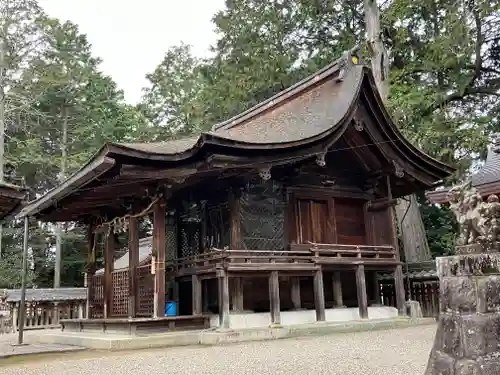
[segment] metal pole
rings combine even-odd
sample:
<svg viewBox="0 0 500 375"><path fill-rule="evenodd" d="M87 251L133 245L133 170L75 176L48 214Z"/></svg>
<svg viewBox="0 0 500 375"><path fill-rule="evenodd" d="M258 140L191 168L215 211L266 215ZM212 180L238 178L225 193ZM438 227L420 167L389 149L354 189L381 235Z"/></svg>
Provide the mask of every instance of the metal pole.
<svg viewBox="0 0 500 375"><path fill-rule="evenodd" d="M28 246L28 241L29 221L28 216L24 216L24 236L23 251L22 274L21 299L20 304L18 331L18 345L22 345L23 343L24 325L26 313L26 295L27 273L27 268Z"/></svg>

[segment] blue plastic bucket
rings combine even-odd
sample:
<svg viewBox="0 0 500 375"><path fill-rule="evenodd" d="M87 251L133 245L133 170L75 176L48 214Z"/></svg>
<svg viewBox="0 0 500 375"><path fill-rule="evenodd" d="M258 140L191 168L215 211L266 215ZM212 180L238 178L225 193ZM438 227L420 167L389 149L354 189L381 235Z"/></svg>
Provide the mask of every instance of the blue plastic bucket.
<svg viewBox="0 0 500 375"><path fill-rule="evenodd" d="M165 316L176 316L177 314L177 303L174 301L168 301L165 306Z"/></svg>

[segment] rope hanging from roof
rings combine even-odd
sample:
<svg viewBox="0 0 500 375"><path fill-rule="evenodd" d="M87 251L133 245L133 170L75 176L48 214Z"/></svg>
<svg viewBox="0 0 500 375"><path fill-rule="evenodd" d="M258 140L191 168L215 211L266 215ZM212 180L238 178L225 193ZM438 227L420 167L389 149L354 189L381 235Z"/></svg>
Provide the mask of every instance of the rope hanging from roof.
<svg viewBox="0 0 500 375"><path fill-rule="evenodd" d="M138 213L134 214L127 214L122 216L116 217L108 221L102 223L95 228L98 229L108 226L106 236L109 236L111 234L111 230L113 227L113 233L122 233L128 231L128 222L130 218L134 218L141 217L149 213L154 205L163 197L162 192L152 198L151 202L146 208Z"/></svg>

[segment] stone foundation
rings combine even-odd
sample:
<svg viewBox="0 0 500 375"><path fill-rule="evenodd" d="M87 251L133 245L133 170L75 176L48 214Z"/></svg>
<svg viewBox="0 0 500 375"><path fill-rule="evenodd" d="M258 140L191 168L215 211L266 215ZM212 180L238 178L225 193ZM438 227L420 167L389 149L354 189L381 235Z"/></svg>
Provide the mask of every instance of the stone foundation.
<svg viewBox="0 0 500 375"><path fill-rule="evenodd" d="M468 254L439 258L437 260L437 268L440 281L440 309L439 324L425 375L500 375L500 253L488 253L486 254Z"/></svg>

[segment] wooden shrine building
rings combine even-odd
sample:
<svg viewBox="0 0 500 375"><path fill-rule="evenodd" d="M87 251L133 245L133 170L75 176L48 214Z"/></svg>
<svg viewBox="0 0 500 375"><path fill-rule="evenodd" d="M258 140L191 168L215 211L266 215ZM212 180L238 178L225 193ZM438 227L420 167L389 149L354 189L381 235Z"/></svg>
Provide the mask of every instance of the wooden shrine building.
<svg viewBox="0 0 500 375"><path fill-rule="evenodd" d="M89 247L88 286L100 278L99 285L88 290L92 308L89 318L108 324L127 317L142 322L168 322L169 327L187 328L206 323L200 318L209 313L219 314L220 327L230 327L230 311L270 311L271 324L280 324L280 312L286 309L315 308L317 321L325 320L326 306L357 307L360 318L368 318L368 303L377 303L379 291L374 286L377 272L395 273L398 311L403 315L405 298L393 207L398 197L429 188L452 173L452 169L419 151L402 136L384 108L370 69L347 53L344 57L273 97L201 134L187 138L157 143L107 144L80 170L59 186L26 207L21 214L52 222L82 222L88 224ZM116 258L117 235L128 231L126 274L127 285L114 276L113 265ZM139 258L138 222L148 219L152 222L151 256L149 262ZM178 301L178 317L164 317L165 302L172 299ZM102 252L104 260L103 274L94 276L96 260Z"/></svg>
<svg viewBox="0 0 500 375"><path fill-rule="evenodd" d="M494 194L500 196L500 134L496 134L491 145L488 149L486 160L481 168L471 176L471 183L472 187L476 188L479 193L486 200L489 195ZM426 195L431 203L444 204L449 203L447 194L449 189L441 189L427 192Z"/></svg>

